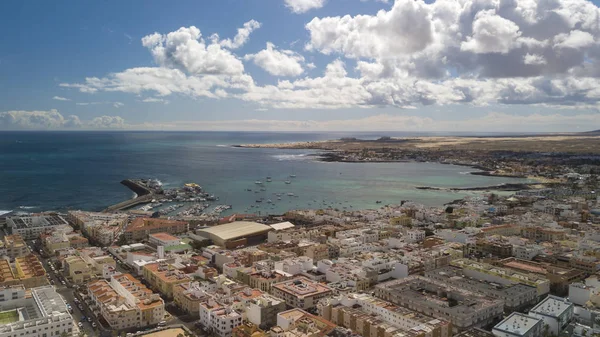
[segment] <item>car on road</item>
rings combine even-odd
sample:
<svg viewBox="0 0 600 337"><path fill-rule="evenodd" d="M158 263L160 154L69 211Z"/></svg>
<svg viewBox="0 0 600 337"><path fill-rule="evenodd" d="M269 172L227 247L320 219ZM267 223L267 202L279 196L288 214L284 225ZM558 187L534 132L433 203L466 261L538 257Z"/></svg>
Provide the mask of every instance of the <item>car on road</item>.
<svg viewBox="0 0 600 337"><path fill-rule="evenodd" d="M87 317L87 321L90 323L92 323L92 318L91 317Z"/></svg>
<svg viewBox="0 0 600 337"><path fill-rule="evenodd" d="M85 315L84 317L83 315L80 320L80 322L84 322L86 319Z"/></svg>
<svg viewBox="0 0 600 337"><path fill-rule="evenodd" d="M78 322L78 327L81 328L83 327L83 323L82 322Z"/></svg>
<svg viewBox="0 0 600 337"><path fill-rule="evenodd" d="M63 279L61 282L62 285L66 285L66 283Z"/></svg>
<svg viewBox="0 0 600 337"><path fill-rule="evenodd" d="M92 322L91 326L92 324L92 328L96 328L97 326L98 325L94 322Z"/></svg>

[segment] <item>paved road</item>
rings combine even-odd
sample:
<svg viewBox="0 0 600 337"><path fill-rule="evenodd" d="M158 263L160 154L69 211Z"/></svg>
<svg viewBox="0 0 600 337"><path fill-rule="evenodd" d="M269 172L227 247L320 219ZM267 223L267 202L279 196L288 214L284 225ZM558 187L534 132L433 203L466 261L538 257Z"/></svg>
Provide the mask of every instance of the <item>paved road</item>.
<svg viewBox="0 0 600 337"><path fill-rule="evenodd" d="M50 266L51 260L50 258L44 258L39 254L38 243L34 241L27 241L27 244L33 248L33 253L36 254L42 263L49 277L49 280L51 284L53 283L57 291L73 309L72 315L76 323L78 322L82 322L82 326L79 330L83 330L90 336L95 336L99 333L99 329L94 329L91 323L86 320L82 321L82 317L91 317L96 323L98 328L102 326L95 319L85 304L82 304L83 310L80 310L75 302L75 296L74 292L75 290L61 274L59 270L53 271ZM64 286L61 281L66 281Z"/></svg>

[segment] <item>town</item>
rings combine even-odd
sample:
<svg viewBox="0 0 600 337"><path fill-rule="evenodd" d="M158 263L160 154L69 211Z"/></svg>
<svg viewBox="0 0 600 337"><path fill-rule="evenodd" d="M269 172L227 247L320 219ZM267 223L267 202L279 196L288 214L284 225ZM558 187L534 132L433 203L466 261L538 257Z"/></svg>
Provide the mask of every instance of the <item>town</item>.
<svg viewBox="0 0 600 337"><path fill-rule="evenodd" d="M377 337L591 336L600 334L600 198L595 194L599 182L587 167L553 173L554 183L551 187L521 190L511 194L483 193L481 197L467 197L439 207L428 207L409 201L370 210L345 211L334 208L290 211L278 217L236 214L220 218L176 218L137 209L106 212L70 211L66 213L6 214L2 221L0 292L0 337L25 336L148 336L281 337L354 336Z"/></svg>

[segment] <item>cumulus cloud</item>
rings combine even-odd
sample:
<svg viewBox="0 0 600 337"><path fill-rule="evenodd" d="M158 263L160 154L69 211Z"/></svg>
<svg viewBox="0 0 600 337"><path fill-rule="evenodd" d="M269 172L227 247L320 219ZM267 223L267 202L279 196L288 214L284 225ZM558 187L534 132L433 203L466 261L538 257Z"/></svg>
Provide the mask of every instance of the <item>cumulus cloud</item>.
<svg viewBox="0 0 600 337"><path fill-rule="evenodd" d="M314 9L322 8L325 4L326 0L284 0L285 5L294 13L299 14L307 12Z"/></svg>
<svg viewBox="0 0 600 337"><path fill-rule="evenodd" d="M517 25L513 22L498 15L492 10L478 12L473 23L473 35L461 44L461 50L467 51L471 51L475 53L507 53L518 46L518 39L521 34Z"/></svg>
<svg viewBox="0 0 600 337"><path fill-rule="evenodd" d="M64 97L59 96L55 96L51 99L61 101L69 101L72 100Z"/></svg>
<svg viewBox="0 0 600 337"><path fill-rule="evenodd" d="M162 67L178 69L187 73L197 75L218 75L222 74L229 75L241 74L245 70L242 62L227 49L224 49L218 41L214 41L207 43L202 37L201 31L193 25L189 27L181 27L176 31L165 34L155 33L142 38L142 45L149 49L153 56L156 63ZM232 46L235 42L229 41Z"/></svg>
<svg viewBox="0 0 600 337"><path fill-rule="evenodd" d="M249 39L250 34L255 30L261 27L261 23L254 20L250 20L244 24L242 28L239 28L237 33L233 40L227 39L220 41L220 45L224 47L232 49L236 49L240 47L246 43Z"/></svg>
<svg viewBox="0 0 600 337"><path fill-rule="evenodd" d="M124 119L118 116L100 116L102 117L97 117L92 120L88 125L93 128L107 128L116 129L123 128L126 126L125 121Z"/></svg>
<svg viewBox="0 0 600 337"><path fill-rule="evenodd" d="M267 42L266 48L255 54L249 54L244 57L245 60L253 60L254 63L272 75L277 76L298 76L304 72L302 65L304 61L304 57L290 50L277 50L273 43Z"/></svg>
<svg viewBox="0 0 600 337"><path fill-rule="evenodd" d="M364 57L369 58L388 57L401 54L408 54L422 50L433 41L433 29L428 6L421 0L397 0L393 8L389 11L380 11L374 16L364 15L337 17L315 18L306 25L306 29L310 32L310 41L306 49L315 49L327 54L338 52L348 57L357 58Z"/></svg>
<svg viewBox="0 0 600 337"><path fill-rule="evenodd" d="M148 103L161 103L168 104L169 102L169 101L162 98L150 97L141 100L141 102Z"/></svg>
<svg viewBox="0 0 600 337"><path fill-rule="evenodd" d="M12 111L0 112L0 130L44 130L77 129L118 128L122 128L126 126L125 122L121 117L115 116L104 116L96 118L88 123L83 123L77 115L70 115L65 117L57 110L53 109L45 111Z"/></svg>
<svg viewBox="0 0 600 337"><path fill-rule="evenodd" d="M337 58L323 69L316 69L304 78L273 81L265 85L257 84L245 70L240 57L234 53L235 48L247 41L249 34L260 25L254 21L247 22L232 40L223 40L214 35L205 40L199 29L193 26L165 34L154 33L143 38L142 43L152 54L158 66L132 68L98 77L85 78L81 83L62 83L63 87L74 88L86 93L107 92L147 93L162 99L174 94L218 99L235 98L259 104L261 108L316 108L379 107L388 106L411 108L426 105L468 104L482 106L493 104L523 104L559 108L599 109L600 105L600 27L598 23L600 9L588 0L533 1L529 0L442 0L427 3L422 0L396 0L391 7L371 15L316 17L304 25L310 36L305 48L313 52L331 55ZM298 76L315 66L293 51L280 49L269 43L265 49L244 57L274 76Z"/></svg>

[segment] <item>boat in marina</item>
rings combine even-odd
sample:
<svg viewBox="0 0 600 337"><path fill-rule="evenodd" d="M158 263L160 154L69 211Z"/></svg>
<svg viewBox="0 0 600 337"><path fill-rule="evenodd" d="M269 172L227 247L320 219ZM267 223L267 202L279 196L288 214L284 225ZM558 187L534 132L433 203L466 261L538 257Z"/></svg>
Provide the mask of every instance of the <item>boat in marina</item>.
<svg viewBox="0 0 600 337"><path fill-rule="evenodd" d="M292 178L296 178L296 174L290 174L289 177Z"/></svg>
<svg viewBox="0 0 600 337"><path fill-rule="evenodd" d="M285 183L286 184L291 184L291 181L290 180L286 180Z"/></svg>
<svg viewBox="0 0 600 337"><path fill-rule="evenodd" d="M266 181L269 182L273 181L272 180L272 179L269 175L267 178L266 176Z"/></svg>
<svg viewBox="0 0 600 337"><path fill-rule="evenodd" d="M258 180L254 182L256 183L254 184L258 184L258 185L262 184L262 181Z"/></svg>

